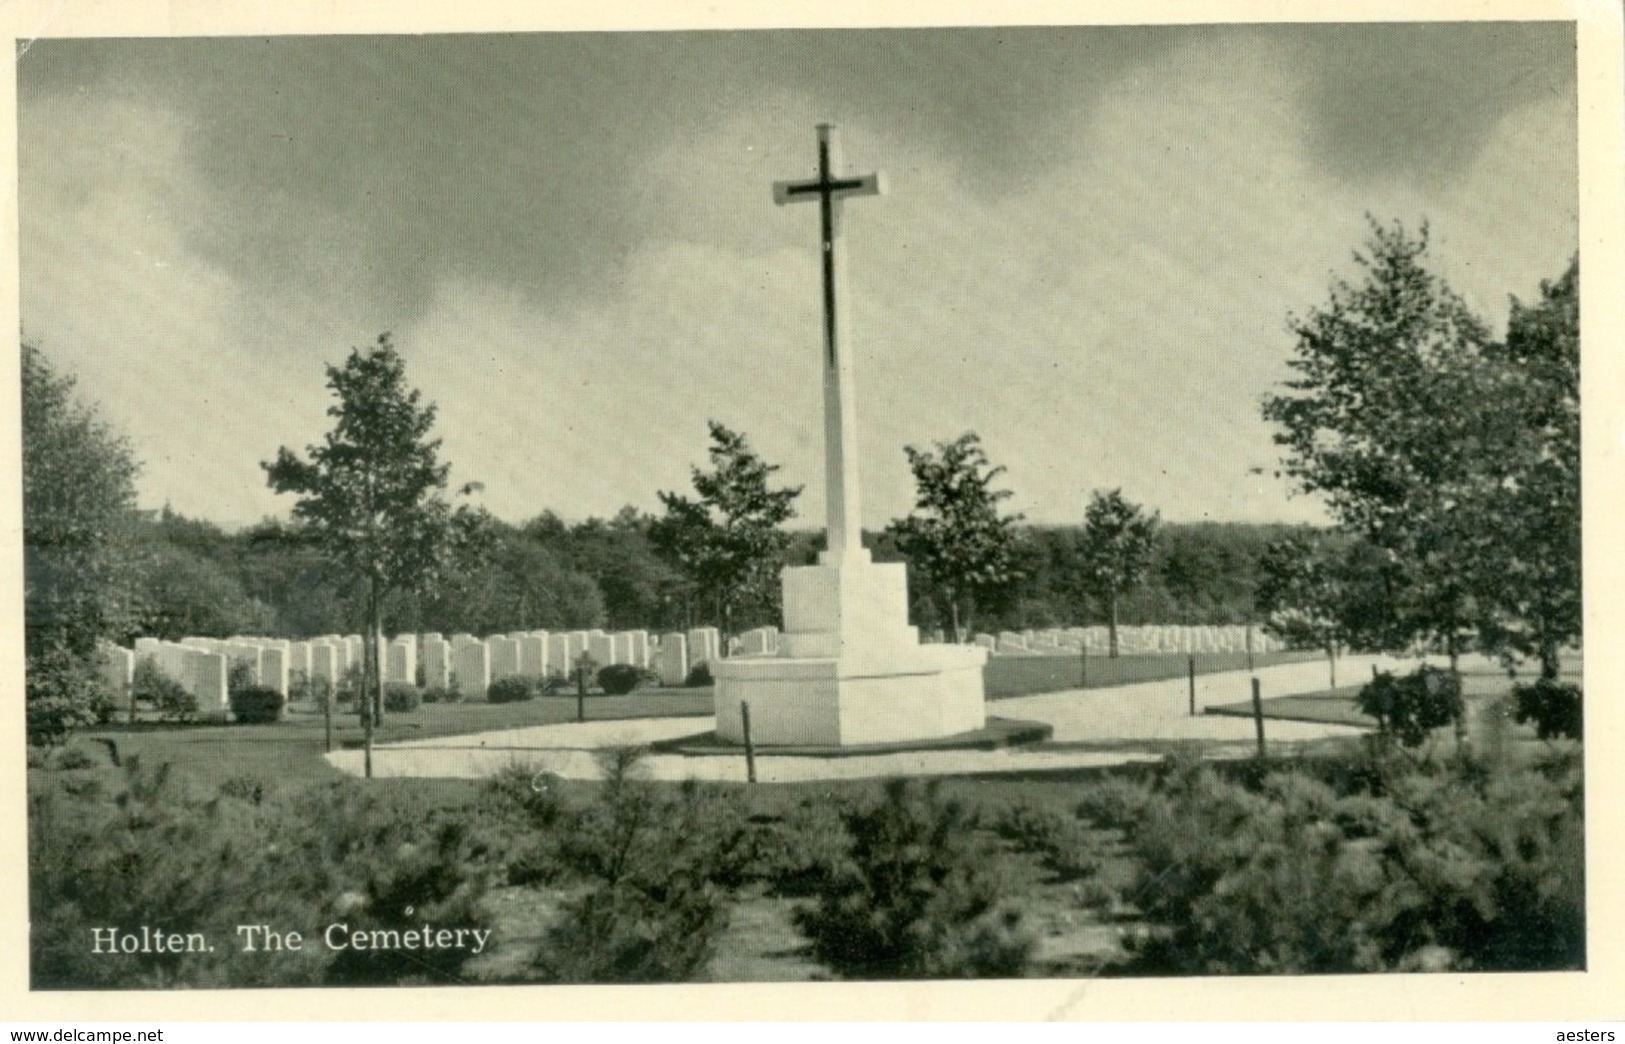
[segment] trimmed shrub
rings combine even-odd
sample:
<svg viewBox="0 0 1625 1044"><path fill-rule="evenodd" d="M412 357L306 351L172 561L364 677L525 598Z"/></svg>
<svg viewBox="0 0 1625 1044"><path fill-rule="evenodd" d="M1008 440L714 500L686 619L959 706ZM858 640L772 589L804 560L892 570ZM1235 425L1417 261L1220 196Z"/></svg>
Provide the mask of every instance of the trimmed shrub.
<svg viewBox="0 0 1625 1044"><path fill-rule="evenodd" d="M1399 678L1387 672L1380 673L1362 688L1356 699L1359 710L1377 720L1381 733L1395 738L1406 747L1418 747L1438 728L1459 720L1464 710L1460 677L1447 670L1425 665L1408 675Z"/></svg>
<svg viewBox="0 0 1625 1044"><path fill-rule="evenodd" d="M437 703L454 703L460 700L461 694L454 689L430 687L422 690L420 696L421 702L426 704Z"/></svg>
<svg viewBox="0 0 1625 1044"><path fill-rule="evenodd" d="M189 721L197 714L198 708L196 697L189 693L180 682L162 670L151 656L141 658L135 666L132 681L132 691L136 700L149 703L164 721Z"/></svg>
<svg viewBox="0 0 1625 1044"><path fill-rule="evenodd" d="M508 676L492 682L487 691L487 702L494 703L522 702L532 700L542 693L543 689L540 679L522 676Z"/></svg>
<svg viewBox="0 0 1625 1044"><path fill-rule="evenodd" d="M1514 686L1513 693L1515 704L1515 720L1520 724L1534 722L1539 739L1565 738L1581 740L1583 731L1583 703L1581 690L1578 685L1542 678L1529 685Z"/></svg>
<svg viewBox="0 0 1625 1044"><path fill-rule="evenodd" d="M701 661L691 668L683 684L688 687L708 687L715 685L709 661Z"/></svg>
<svg viewBox="0 0 1625 1044"><path fill-rule="evenodd" d="M626 695L638 687L645 681L645 673L642 669L630 664L611 664L600 669L597 674L597 683L606 695Z"/></svg>
<svg viewBox="0 0 1625 1044"><path fill-rule="evenodd" d="M852 810L842 817L852 843L844 859L826 870L816 903L796 909L794 922L811 940L814 955L838 974L850 978L930 978L1013 977L1023 974L1036 940L1022 928L1020 912L999 908L1000 881L990 872L987 854L973 841L973 817L962 802L942 799L935 781L921 788L902 780L891 780L881 802Z"/></svg>
<svg viewBox="0 0 1625 1044"><path fill-rule="evenodd" d="M401 713L417 710L422 702L422 697L418 688L412 684L400 682L391 682L385 686L383 702L386 711Z"/></svg>
<svg viewBox="0 0 1625 1044"><path fill-rule="evenodd" d="M240 724L261 724L274 723L281 718L285 702L279 692L269 687L250 686L232 690L229 694L229 704L234 720Z"/></svg>

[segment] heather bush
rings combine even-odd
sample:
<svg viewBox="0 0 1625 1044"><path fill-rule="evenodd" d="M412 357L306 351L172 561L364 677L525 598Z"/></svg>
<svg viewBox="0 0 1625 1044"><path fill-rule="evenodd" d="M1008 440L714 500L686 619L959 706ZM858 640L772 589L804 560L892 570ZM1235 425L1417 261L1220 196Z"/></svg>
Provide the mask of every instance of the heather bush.
<svg viewBox="0 0 1625 1044"><path fill-rule="evenodd" d="M1534 722L1538 737L1543 740L1557 738L1582 739L1583 727L1583 704L1581 691L1578 685L1541 678L1531 684L1514 686L1515 720L1520 724Z"/></svg>
<svg viewBox="0 0 1625 1044"><path fill-rule="evenodd" d="M921 787L893 779L879 802L850 810L842 817L851 843L845 857L825 871L817 902L797 908L793 919L812 943L814 956L841 976L852 978L931 978L1010 977L1022 974L1036 942L1022 927L1019 912L1000 909L1000 882L972 832L973 816L961 802L943 799L934 782Z"/></svg>
<svg viewBox="0 0 1625 1044"><path fill-rule="evenodd" d="M1460 676L1450 671L1425 665L1408 675L1397 677L1387 672L1380 672L1362 688L1356 699L1360 711L1376 719L1381 733L1395 738L1405 747L1419 747L1437 728L1459 721L1464 711Z"/></svg>
<svg viewBox="0 0 1625 1044"><path fill-rule="evenodd" d="M1237 974L1466 969L1523 970L1578 967L1583 959L1583 860L1578 772L1467 772L1460 766L1428 765L1385 777L1386 793L1342 792L1302 772L1268 773L1255 790L1222 779L1209 769L1167 778L1128 835L1138 874L1130 898L1154 928L1131 940L1131 970L1156 974Z"/></svg>
<svg viewBox="0 0 1625 1044"><path fill-rule="evenodd" d="M817 799L804 798L781 816L755 817L747 824L745 839L747 864L744 873L747 878L765 883L769 893L777 896L805 898L817 895L826 882L828 873L846 858L851 843L843 818L845 807L841 800L821 797Z"/></svg>
<svg viewBox="0 0 1625 1044"><path fill-rule="evenodd" d="M110 788L94 777L77 780L60 777L29 788L30 976L38 989L163 988L190 986L291 986L321 983L398 983L455 980L466 951L331 951L317 943L297 952L242 952L238 924L262 924L310 930L341 921L355 929L420 926L424 921L470 927L487 924L478 904L484 889L484 857L455 817L431 815L405 797L374 794L348 781L285 797L248 778L233 778L212 792L186 786L163 766L150 770L128 756ZM93 954L93 928L144 926L170 933L202 933L214 949L209 952Z"/></svg>
<svg viewBox="0 0 1625 1044"><path fill-rule="evenodd" d="M422 703L456 703L461 701L462 695L459 690L454 687L443 688L437 687L430 687L422 690L421 699Z"/></svg>
<svg viewBox="0 0 1625 1044"><path fill-rule="evenodd" d="M534 699L544 691L541 680L533 677L523 676L508 676L492 682L487 690L487 702L494 703L525 702Z"/></svg>
<svg viewBox="0 0 1625 1044"><path fill-rule="evenodd" d="M1019 851L1037 855L1041 866L1053 874L1058 882L1068 883L1095 876L1101 866L1097 843L1087 829L1073 816L1025 803L1016 803L1003 808L993 820L992 827L997 835L1012 843Z"/></svg>
<svg viewBox="0 0 1625 1044"><path fill-rule="evenodd" d="M1114 774L1088 783L1076 811L1077 816L1103 829L1125 830L1138 821L1153 796L1153 790L1149 782Z"/></svg>
<svg viewBox="0 0 1625 1044"><path fill-rule="evenodd" d="M638 749L609 750L602 757L606 781L595 802L572 812L558 857L575 875L589 883L587 891L567 904L535 955L532 967L551 981L611 983L688 981L701 977L727 924L731 898L721 882L739 879L743 859L744 817L736 802L718 789L689 781L672 791L637 777Z"/></svg>
<svg viewBox="0 0 1625 1044"><path fill-rule="evenodd" d="M401 682L391 682L385 686L383 699L385 711L403 713L417 710L422 702L420 691L415 685Z"/></svg>
<svg viewBox="0 0 1625 1044"><path fill-rule="evenodd" d="M611 664L599 670L596 677L597 683L604 693L610 695L624 695L633 691L643 684L646 679L647 672L637 666L629 664Z"/></svg>
<svg viewBox="0 0 1625 1044"><path fill-rule="evenodd" d="M275 689L258 686L248 686L229 690L229 705L234 720L240 724L263 724L274 723L282 717L284 702L282 695Z"/></svg>

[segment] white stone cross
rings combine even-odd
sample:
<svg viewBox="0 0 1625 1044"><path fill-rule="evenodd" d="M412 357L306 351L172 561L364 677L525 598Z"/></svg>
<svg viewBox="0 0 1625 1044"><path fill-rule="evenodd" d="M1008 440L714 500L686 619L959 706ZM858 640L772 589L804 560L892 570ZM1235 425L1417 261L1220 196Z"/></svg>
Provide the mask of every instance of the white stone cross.
<svg viewBox="0 0 1625 1044"><path fill-rule="evenodd" d="M838 200L848 196L877 195L885 191L880 173L856 177L841 177L833 173L839 162L837 130L832 124L818 125L819 177L806 181L782 181L774 183L774 200L779 204L816 200L820 203L825 350L826 517L828 545L820 560L830 563L868 559L862 547L857 465L853 369L849 351L838 350L844 326L844 263L838 264L841 243Z"/></svg>

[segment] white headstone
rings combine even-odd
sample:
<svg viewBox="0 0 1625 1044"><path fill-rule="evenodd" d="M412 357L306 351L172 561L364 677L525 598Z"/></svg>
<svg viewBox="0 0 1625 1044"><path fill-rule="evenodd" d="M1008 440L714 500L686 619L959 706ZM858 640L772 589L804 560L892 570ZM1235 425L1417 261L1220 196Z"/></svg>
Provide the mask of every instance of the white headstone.
<svg viewBox="0 0 1625 1044"><path fill-rule="evenodd" d="M519 673L527 677L544 678L548 676L549 656L549 636L545 632L538 634L528 634L518 639L519 655Z"/></svg>
<svg viewBox="0 0 1625 1044"><path fill-rule="evenodd" d="M615 663L614 657L615 647L613 637L602 632L589 632L587 636L587 654L601 667Z"/></svg>
<svg viewBox="0 0 1625 1044"><path fill-rule="evenodd" d="M486 644L489 649L490 677L492 681L520 675L520 663L519 640L505 636L493 636L487 639Z"/></svg>
<svg viewBox="0 0 1625 1044"><path fill-rule="evenodd" d="M450 666L450 644L437 635L424 635L421 641L421 654L425 677L423 682L428 689L449 689Z"/></svg>
<svg viewBox="0 0 1625 1044"><path fill-rule="evenodd" d="M412 685L416 685L417 651L417 641L414 635L398 636L388 644L385 660L385 683L402 683Z"/></svg>
<svg viewBox="0 0 1625 1044"><path fill-rule="evenodd" d="M491 680L490 652L486 643L472 638L453 642L453 670L457 689L466 699L485 699Z"/></svg>
<svg viewBox="0 0 1625 1044"><path fill-rule="evenodd" d="M681 633L670 633L661 637L656 658L656 668L662 685L671 686L682 686L688 677L689 668L685 635Z"/></svg>

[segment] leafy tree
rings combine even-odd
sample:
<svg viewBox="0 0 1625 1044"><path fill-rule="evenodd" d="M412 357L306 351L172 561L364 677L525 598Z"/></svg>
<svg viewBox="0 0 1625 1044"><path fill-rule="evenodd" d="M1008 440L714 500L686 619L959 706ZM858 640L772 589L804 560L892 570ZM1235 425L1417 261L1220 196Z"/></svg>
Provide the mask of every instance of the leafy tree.
<svg viewBox="0 0 1625 1044"><path fill-rule="evenodd" d="M1080 548L1085 586L1106 603L1108 609L1109 655L1114 658L1119 654L1117 633L1119 600L1123 593L1141 583L1149 572L1160 513L1146 515L1142 508L1123 497L1120 489L1094 491L1085 510L1084 538Z"/></svg>
<svg viewBox="0 0 1625 1044"><path fill-rule="evenodd" d="M1336 688L1336 661L1343 651L1361 641L1380 645L1386 607L1381 598L1380 579L1373 574L1366 547L1333 534L1313 531L1286 536L1268 545L1260 561L1255 601L1267 630L1294 646L1317 648L1327 653L1331 687Z"/></svg>
<svg viewBox="0 0 1625 1044"><path fill-rule="evenodd" d="M420 393L405 384L404 364L385 332L370 351L353 350L342 367L328 366L328 384L338 401L327 410L335 422L321 444L307 447L308 461L282 446L275 460L263 464L272 490L300 495L292 512L364 597L365 615L363 720L366 731L369 775L373 725L383 710L377 647L383 633L382 615L385 599L395 591L427 585L438 573L449 551L473 529L473 514L463 507L454 512L443 497L449 466L438 461L439 440L428 437L435 415L434 405L420 405Z"/></svg>
<svg viewBox="0 0 1625 1044"><path fill-rule="evenodd" d="M916 485L916 507L908 517L894 521L889 528L900 551L935 593L940 615L948 621L956 641L965 642L979 608L1006 601L1022 575L1017 558L1019 538L1016 526L1022 515L1000 515L999 505L1013 494L993 486L1006 469L991 465L976 433L968 432L949 443L937 442L935 451L904 447Z"/></svg>
<svg viewBox="0 0 1625 1044"><path fill-rule="evenodd" d="M1528 307L1513 299L1505 343L1490 350L1500 378L1495 387L1497 413L1505 420L1486 459L1486 472L1470 512L1484 523L1489 535L1476 557L1484 600L1479 632L1486 651L1537 658L1543 680L1555 681L1559 669L1558 650L1581 635L1579 324L1578 261L1576 257L1558 280L1541 283L1539 302Z"/></svg>
<svg viewBox="0 0 1625 1044"><path fill-rule="evenodd" d="M225 636L235 634L266 634L276 629L275 615L269 606L248 597L236 577L221 564L184 547L161 541L153 543L144 566L140 594L144 633L173 641L186 636Z"/></svg>
<svg viewBox="0 0 1625 1044"><path fill-rule="evenodd" d="M1378 548L1391 567L1385 573L1396 638L1436 640L1445 648L1454 666L1475 615L1474 567L1485 548L1485 532L1470 505L1482 503L1485 449L1498 443L1501 420L1482 406L1502 381L1488 365L1489 331L1445 282L1426 269L1427 227L1413 238L1399 224L1386 228L1374 223L1366 250L1354 258L1366 275L1363 284L1335 283L1328 304L1290 322L1297 341L1287 393L1266 398L1263 417L1279 426L1274 441L1285 450L1284 470L1304 491L1322 494L1339 525Z"/></svg>
<svg viewBox="0 0 1625 1044"><path fill-rule="evenodd" d="M34 346L21 344L24 594L27 728L30 742L53 742L73 727L91 722L108 711L111 705L94 669L97 641L127 637L135 622L133 591L136 578L133 536L134 480L139 467L127 442L109 428L94 407L77 400L73 377L57 373Z"/></svg>
<svg viewBox="0 0 1625 1044"><path fill-rule="evenodd" d="M770 603L789 538L780 526L794 516L793 503L802 487L770 488L769 479L779 466L766 463L748 446L745 436L711 420L710 471L692 469L692 481L698 499L662 491L659 495L666 513L650 525L649 538L653 546L694 583L703 598L715 607L717 623L725 639L733 633L738 609L745 605Z"/></svg>

